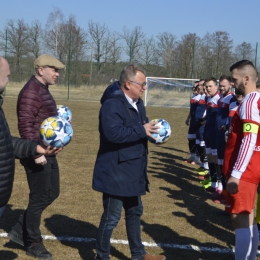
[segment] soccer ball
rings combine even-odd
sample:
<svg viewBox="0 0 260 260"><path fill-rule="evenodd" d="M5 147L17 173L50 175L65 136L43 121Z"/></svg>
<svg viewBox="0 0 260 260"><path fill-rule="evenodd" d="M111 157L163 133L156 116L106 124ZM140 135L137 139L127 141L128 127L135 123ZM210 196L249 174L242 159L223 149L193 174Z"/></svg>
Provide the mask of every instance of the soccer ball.
<svg viewBox="0 0 260 260"><path fill-rule="evenodd" d="M49 146L59 148L66 146L71 140L73 135L73 130L71 124L66 120L62 118L57 116L52 116L54 117L49 117L43 121L40 127L39 134L40 132L40 137L43 142L46 146Z"/></svg>
<svg viewBox="0 0 260 260"><path fill-rule="evenodd" d="M154 122L158 123L155 125L159 125L161 127L157 130L159 130L159 133L152 133L152 134L155 138L156 139L152 139L152 138L148 136L148 140L152 143L159 144L165 143L169 138L171 134L171 128L169 123L165 120L161 118L157 119L154 119L149 122Z"/></svg>
<svg viewBox="0 0 260 260"><path fill-rule="evenodd" d="M58 115L59 116L69 121L70 123L72 118L72 113L70 109L67 106L63 105L57 105L57 109Z"/></svg>

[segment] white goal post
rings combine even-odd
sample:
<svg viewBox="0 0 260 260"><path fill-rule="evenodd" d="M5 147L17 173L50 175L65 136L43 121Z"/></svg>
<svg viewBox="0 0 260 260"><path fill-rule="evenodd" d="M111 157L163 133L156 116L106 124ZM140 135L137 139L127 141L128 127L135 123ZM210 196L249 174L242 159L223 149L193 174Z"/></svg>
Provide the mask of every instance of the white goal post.
<svg viewBox="0 0 260 260"><path fill-rule="evenodd" d="M145 106L149 106L172 107L189 107L190 99L192 91L192 87L194 82L200 79L193 79L171 78L150 77L146 77L147 86L147 90L145 91L144 102Z"/></svg>

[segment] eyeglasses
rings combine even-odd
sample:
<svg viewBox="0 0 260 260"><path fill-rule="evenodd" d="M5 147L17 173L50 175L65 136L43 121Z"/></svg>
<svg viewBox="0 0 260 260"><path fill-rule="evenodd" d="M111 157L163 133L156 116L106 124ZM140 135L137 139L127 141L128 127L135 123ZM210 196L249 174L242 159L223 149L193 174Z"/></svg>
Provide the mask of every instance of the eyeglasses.
<svg viewBox="0 0 260 260"><path fill-rule="evenodd" d="M146 82L141 83L129 80L129 82L131 82L137 84L142 87L142 88L146 86Z"/></svg>

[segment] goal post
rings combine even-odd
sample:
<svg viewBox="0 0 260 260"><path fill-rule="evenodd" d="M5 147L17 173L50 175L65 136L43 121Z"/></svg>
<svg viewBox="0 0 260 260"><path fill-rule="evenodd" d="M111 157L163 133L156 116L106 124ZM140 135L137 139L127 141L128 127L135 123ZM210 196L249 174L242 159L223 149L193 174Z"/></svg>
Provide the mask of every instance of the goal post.
<svg viewBox="0 0 260 260"><path fill-rule="evenodd" d="M197 81L200 79L193 79L171 78L150 77L146 77L146 83L147 88L145 92L144 100L145 106L149 106L172 107L189 107L190 99L192 91L192 87L195 81Z"/></svg>

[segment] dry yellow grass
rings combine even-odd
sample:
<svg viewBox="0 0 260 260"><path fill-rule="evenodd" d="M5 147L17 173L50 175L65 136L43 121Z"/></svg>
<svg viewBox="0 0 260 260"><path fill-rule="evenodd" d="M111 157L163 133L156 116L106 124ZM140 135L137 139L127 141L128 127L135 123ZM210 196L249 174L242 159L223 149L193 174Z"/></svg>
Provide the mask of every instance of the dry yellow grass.
<svg viewBox="0 0 260 260"><path fill-rule="evenodd" d="M76 88L72 86L68 88L67 86L61 85L53 85L49 87L52 94L56 100L67 100L90 101L99 101L104 91L107 86L103 85L95 86L81 86ZM190 91L171 90L167 90L155 88L150 90L149 91L147 96L148 106L175 107L188 107L189 105ZM6 96L13 97L17 97L19 92L26 82L16 83L18 82L10 82L6 89ZM145 93L144 98L145 100Z"/></svg>
<svg viewBox="0 0 260 260"><path fill-rule="evenodd" d="M187 142L186 138L187 130L184 121L188 113L188 109L161 108L147 107L147 113L150 119L161 117L165 118L172 126L172 136L166 144L160 145L149 144L149 163L148 170L151 192L143 197L144 211L142 218L142 241L183 245L191 244L196 246L205 247L231 248L234 243L234 237L229 218L216 216L216 211L224 206L214 204L211 200L209 194L202 190L194 170L194 166L185 164L182 159L187 157ZM100 103L69 101L62 100L58 103L67 105L72 111L74 135L72 142L58 155L61 179L61 192L59 198L45 210L42 216L41 229L43 235L91 238L95 238L102 211L101 194L92 190L91 186L93 169L98 148L98 112L100 107ZM16 172L13 191L8 207L0 220L0 233L9 231L25 208L28 202L28 188L24 171L18 160L16 166ZM94 259L95 255L94 243L87 243L47 240L43 242L53 255L53 259L60 260L82 259L87 260ZM164 253L168 260L188 259L192 260L203 259L233 259L233 255L204 252L197 252L193 250L184 250L177 248L146 247L149 253L158 254ZM23 260L32 258L26 257L24 249L5 238L0 238L0 259L6 260L15 259ZM16 98L5 97L4 109L13 135L18 135L16 113L15 114ZM111 259L130 259L130 253L127 245L117 244L112 244L111 251ZM115 239L127 239L124 224L124 216L111 236Z"/></svg>

